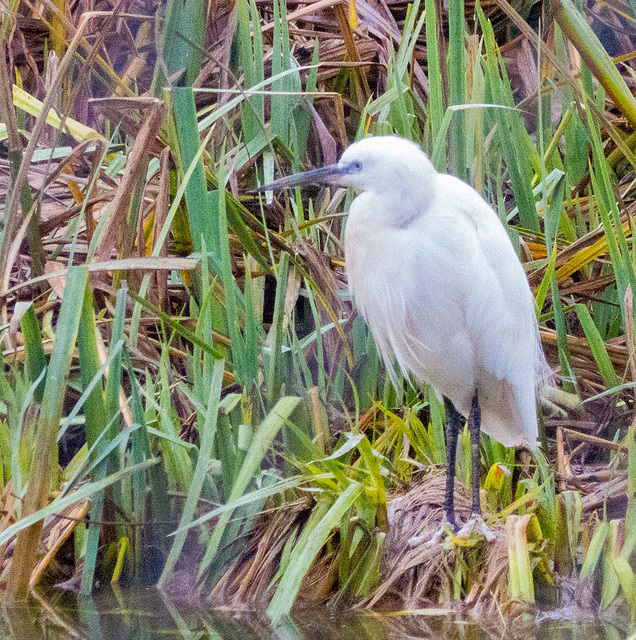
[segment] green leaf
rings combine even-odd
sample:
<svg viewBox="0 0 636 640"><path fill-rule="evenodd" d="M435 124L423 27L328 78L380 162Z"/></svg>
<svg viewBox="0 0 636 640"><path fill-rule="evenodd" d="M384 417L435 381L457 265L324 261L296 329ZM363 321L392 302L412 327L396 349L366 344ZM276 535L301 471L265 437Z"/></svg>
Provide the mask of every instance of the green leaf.
<svg viewBox="0 0 636 640"><path fill-rule="evenodd" d="M201 439L197 463L180 520L179 527L180 532L176 535L158 584L160 588L165 585L166 581L172 573L186 540L187 532L185 528L192 521L208 471L209 464L216 433L218 414L223 377L224 360L217 360L214 366L213 378L207 403L205 421L200 427L200 435Z"/></svg>
<svg viewBox="0 0 636 640"><path fill-rule="evenodd" d="M588 309L582 304L576 304L572 306L576 312L585 335L606 387L611 388L617 386L619 383L617 376L603 340Z"/></svg>
<svg viewBox="0 0 636 640"><path fill-rule="evenodd" d="M339 526L341 520L365 489L362 484L352 483L343 491L321 520L313 527L306 526L290 556L288 568L285 572L267 609L267 614L274 622L289 613L298 593L302 580L310 568L313 561L326 542L331 532Z"/></svg>
<svg viewBox="0 0 636 640"><path fill-rule="evenodd" d="M233 502L242 496L252 478L259 468L270 446L273 439L289 416L299 403L300 397L284 397L279 400L259 426L255 433L227 502ZM225 530L230 520L233 511L224 512L215 526L204 557L200 565L198 574L200 578L209 567L217 554Z"/></svg>
<svg viewBox="0 0 636 640"><path fill-rule="evenodd" d="M20 318L20 325L24 338L24 343L26 355L26 365L31 383L34 383L39 378L46 367L46 359L42 342L42 336L32 302L27 302L17 301L13 312L14 318ZM42 382L38 384L34 391L34 398L37 402L41 402L43 396L44 386L44 377L42 377Z"/></svg>

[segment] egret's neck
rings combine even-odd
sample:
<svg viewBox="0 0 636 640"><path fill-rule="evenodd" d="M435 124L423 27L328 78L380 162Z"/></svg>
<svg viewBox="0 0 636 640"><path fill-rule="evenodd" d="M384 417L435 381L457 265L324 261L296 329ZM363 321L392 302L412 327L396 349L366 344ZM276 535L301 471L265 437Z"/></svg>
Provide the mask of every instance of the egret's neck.
<svg viewBox="0 0 636 640"><path fill-rule="evenodd" d="M351 214L355 214L356 209L366 222L384 227L395 228L406 228L421 217L426 215L428 208L434 197L434 184L433 175L424 175L420 180L403 179L392 184L382 184L375 188L368 189L359 195L355 202L356 207L352 206Z"/></svg>

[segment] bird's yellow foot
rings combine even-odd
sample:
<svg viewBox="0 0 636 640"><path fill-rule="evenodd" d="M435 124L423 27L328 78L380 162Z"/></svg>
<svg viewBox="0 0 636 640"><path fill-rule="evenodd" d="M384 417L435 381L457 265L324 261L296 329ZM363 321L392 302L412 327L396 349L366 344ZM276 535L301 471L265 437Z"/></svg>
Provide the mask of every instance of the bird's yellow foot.
<svg viewBox="0 0 636 640"><path fill-rule="evenodd" d="M464 525L456 535L459 538L469 538L472 532L475 531L483 536L488 542L492 542L495 540L495 536L488 526L485 523L481 515L472 514L469 520Z"/></svg>

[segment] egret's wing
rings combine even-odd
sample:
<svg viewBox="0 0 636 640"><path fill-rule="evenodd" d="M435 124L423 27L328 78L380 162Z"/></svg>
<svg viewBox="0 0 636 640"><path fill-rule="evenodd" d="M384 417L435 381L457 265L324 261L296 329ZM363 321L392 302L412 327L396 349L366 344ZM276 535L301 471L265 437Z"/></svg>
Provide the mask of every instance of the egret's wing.
<svg viewBox="0 0 636 640"><path fill-rule="evenodd" d="M537 371L545 365L539 341L533 297L523 268L504 228L496 214L471 187L450 176L440 176L443 186L441 193L451 193L458 215L473 225L479 259L473 262L476 269L471 287L466 289L466 326L476 350L476 359L483 372L481 379L491 397L483 399L482 408L489 403L493 420L497 412L508 421L522 422L516 427L517 437L513 434L514 425L509 425L510 442L520 442L524 431L526 440L532 447L537 438L536 411L536 385ZM501 441L506 442L503 437L497 437Z"/></svg>
<svg viewBox="0 0 636 640"><path fill-rule="evenodd" d="M467 249L477 252L468 262L474 271L465 288L466 320L467 326L479 350L485 368L499 378L514 376L514 372L520 370L518 358L522 357L534 360L536 344L534 300L523 268L504 228L496 214L470 186L451 176L439 175L440 192L446 194L447 206L455 209L460 226L471 225L475 240Z"/></svg>

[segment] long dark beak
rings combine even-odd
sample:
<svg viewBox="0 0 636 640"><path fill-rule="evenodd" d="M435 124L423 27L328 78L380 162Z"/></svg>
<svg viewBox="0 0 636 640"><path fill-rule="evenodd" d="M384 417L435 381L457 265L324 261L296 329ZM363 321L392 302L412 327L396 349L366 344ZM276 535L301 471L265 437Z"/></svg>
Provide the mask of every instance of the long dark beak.
<svg viewBox="0 0 636 640"><path fill-rule="evenodd" d="M339 178L343 173L336 163L325 167L296 174L282 178L271 183L257 188L250 191L252 193L277 190L309 184L333 183L337 183Z"/></svg>

